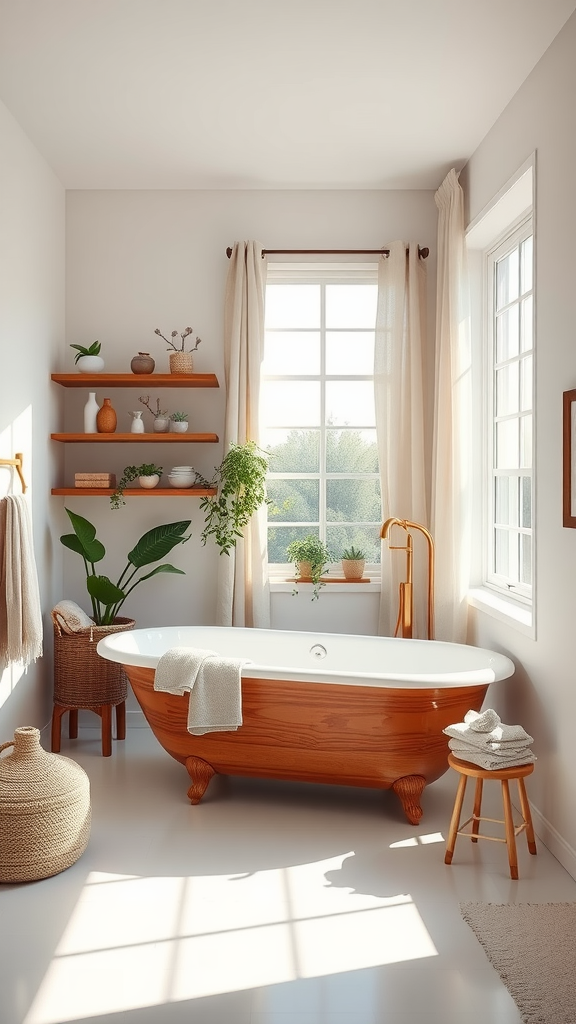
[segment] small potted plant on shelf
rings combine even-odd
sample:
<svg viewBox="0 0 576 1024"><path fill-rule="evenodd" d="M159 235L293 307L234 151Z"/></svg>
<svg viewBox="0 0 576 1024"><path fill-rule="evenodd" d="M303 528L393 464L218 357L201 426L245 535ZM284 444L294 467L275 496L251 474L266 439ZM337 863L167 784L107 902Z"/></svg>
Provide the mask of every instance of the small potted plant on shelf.
<svg viewBox="0 0 576 1024"><path fill-rule="evenodd" d="M76 350L74 362L79 372L84 373L100 373L104 368L104 360L99 354L101 350L101 343L97 340L87 347L71 343L70 347Z"/></svg>
<svg viewBox="0 0 576 1024"><path fill-rule="evenodd" d="M171 414L170 431L181 433L188 431L188 413L177 411Z"/></svg>
<svg viewBox="0 0 576 1024"><path fill-rule="evenodd" d="M204 545L210 536L220 549L220 554L228 554L242 535L242 531L258 508L270 500L266 497L265 482L268 465L266 453L259 449L255 442L248 440L242 445L231 444L230 449L216 470L215 475L209 486L217 488L217 494L202 497L199 508L205 512L205 526L200 538Z"/></svg>
<svg viewBox="0 0 576 1024"><path fill-rule="evenodd" d="M170 373L192 374L193 370L193 364L192 353L197 350L202 341L197 335L195 347L185 350L186 339L193 333L192 327L187 327L184 331L179 334L177 330L172 331L170 339L165 337L157 327L154 332L166 342L169 347L170 357ZM180 338L180 342L176 343L175 338Z"/></svg>
<svg viewBox="0 0 576 1024"><path fill-rule="evenodd" d="M123 494L126 487L132 482L138 480L140 486L147 489L154 489L159 483L163 468L152 464L142 464L138 466L129 466L125 467L121 478L114 493L110 496L110 500L112 509L117 509L126 504Z"/></svg>
<svg viewBox="0 0 576 1024"><path fill-rule="evenodd" d="M343 551L341 557L341 561L343 572L345 579L351 581L361 579L364 573L365 561L365 552L353 545Z"/></svg>
<svg viewBox="0 0 576 1024"><path fill-rule="evenodd" d="M321 578L325 570L334 559L332 554L325 544L315 534L309 534L303 538L292 541L287 548L287 559L295 565L297 582L311 582L313 586L313 593L312 600L318 599L320 587L325 585ZM293 593L297 594L296 588Z"/></svg>
<svg viewBox="0 0 576 1024"><path fill-rule="evenodd" d="M139 396L139 402L145 406L151 413L154 419L153 422L153 432L167 432L170 425L170 421L168 415L167 410L161 410L160 405L160 401L157 397L156 406L156 411L149 404L150 399L149 395Z"/></svg>

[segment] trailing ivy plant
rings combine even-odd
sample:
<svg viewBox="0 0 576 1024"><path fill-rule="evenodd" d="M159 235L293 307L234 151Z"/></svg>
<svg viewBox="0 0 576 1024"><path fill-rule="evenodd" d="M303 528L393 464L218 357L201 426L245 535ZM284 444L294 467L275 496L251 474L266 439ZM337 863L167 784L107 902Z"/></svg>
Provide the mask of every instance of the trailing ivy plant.
<svg viewBox="0 0 576 1024"><path fill-rule="evenodd" d="M86 584L92 607L92 617L96 625L109 625L113 623L129 594L139 583L161 573L186 574L167 562L157 566L150 572L135 579L138 570L161 559L176 546L187 541L190 535L184 536L192 520L160 525L145 533L128 554L127 563L115 584L106 576L96 574L96 564L106 556L106 549L96 536L96 529L89 521L66 508L74 533L61 536L61 544L82 556L86 573Z"/></svg>
<svg viewBox="0 0 576 1024"><path fill-rule="evenodd" d="M315 534L309 534L303 538L294 540L288 545L286 552L288 561L293 562L296 570L296 580L302 580L301 563L308 563L310 567L310 581L313 585L313 593L312 600L318 600L320 588L325 585L321 578L325 570L334 559L333 555L326 545ZM292 594L298 594L296 587Z"/></svg>
<svg viewBox="0 0 576 1024"><path fill-rule="evenodd" d="M220 549L220 554L228 554L242 535L242 531L258 508L269 501L266 495L265 480L268 467L267 454L257 446L255 442L249 440L239 445L232 443L228 452L216 470L210 486L217 487L217 494L203 497L199 506L205 513L205 526L200 538L204 545L210 536Z"/></svg>

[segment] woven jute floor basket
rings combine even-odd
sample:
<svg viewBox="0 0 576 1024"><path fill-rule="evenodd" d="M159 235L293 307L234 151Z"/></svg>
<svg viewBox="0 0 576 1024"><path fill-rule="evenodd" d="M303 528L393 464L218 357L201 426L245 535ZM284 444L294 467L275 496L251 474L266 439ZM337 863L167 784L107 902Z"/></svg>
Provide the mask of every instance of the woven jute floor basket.
<svg viewBox="0 0 576 1024"><path fill-rule="evenodd" d="M83 709L110 704L114 705L123 702L127 695L127 678L121 666L100 657L96 650L99 640L112 633L130 630L135 627L135 619L118 617L111 626L91 626L70 634L63 632L57 620L53 614L54 632L54 704Z"/></svg>
<svg viewBox="0 0 576 1024"><path fill-rule="evenodd" d="M0 757L0 883L14 883L41 879L54 875L75 863L84 851L89 840L91 824L90 789L88 775L75 761L61 755L49 753L41 747L39 729L27 726L16 729L13 740L0 745L0 751L13 747L13 753Z"/></svg>

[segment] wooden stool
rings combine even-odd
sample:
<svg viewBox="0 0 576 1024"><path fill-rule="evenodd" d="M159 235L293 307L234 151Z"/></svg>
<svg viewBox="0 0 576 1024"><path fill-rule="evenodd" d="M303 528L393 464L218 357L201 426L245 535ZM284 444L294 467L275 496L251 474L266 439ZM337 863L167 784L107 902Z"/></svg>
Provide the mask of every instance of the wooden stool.
<svg viewBox="0 0 576 1024"><path fill-rule="evenodd" d="M125 701L114 704L110 703L99 706L92 706L84 710L91 710L100 716L102 721L102 756L111 756L112 750L112 708L116 707L116 731L118 740L124 740L126 736L126 708ZM69 712L69 738L78 738L78 707L54 703L52 719L51 748L53 753L59 753L61 748L61 720L64 713Z"/></svg>
<svg viewBox="0 0 576 1024"><path fill-rule="evenodd" d="M446 864L451 864L457 835L468 835L474 843L481 839L507 843L511 879L518 880L518 868L515 838L522 830L526 831L529 852L534 855L537 853L531 814L524 783L524 778L533 772L533 763L493 770L484 769L470 762L462 761L450 753L448 757L448 764L461 775L459 782L449 829L445 859ZM481 816L481 805L484 780L497 780L501 782L504 813L504 819L494 819ZM472 816L459 825L468 776L476 779L475 796ZM522 822L516 826L514 824L508 783L512 778L517 780L522 816ZM483 835L479 833L479 821L490 821L505 825L505 838ZM472 822L471 830L465 833L464 829Z"/></svg>

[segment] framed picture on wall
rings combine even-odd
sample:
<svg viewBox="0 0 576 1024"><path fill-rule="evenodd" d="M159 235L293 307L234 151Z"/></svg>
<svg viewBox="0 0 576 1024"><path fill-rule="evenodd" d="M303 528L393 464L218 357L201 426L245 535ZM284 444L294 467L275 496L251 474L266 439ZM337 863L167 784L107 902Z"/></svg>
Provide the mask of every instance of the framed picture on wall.
<svg viewBox="0 0 576 1024"><path fill-rule="evenodd" d="M563 527L576 528L576 389L563 392Z"/></svg>

